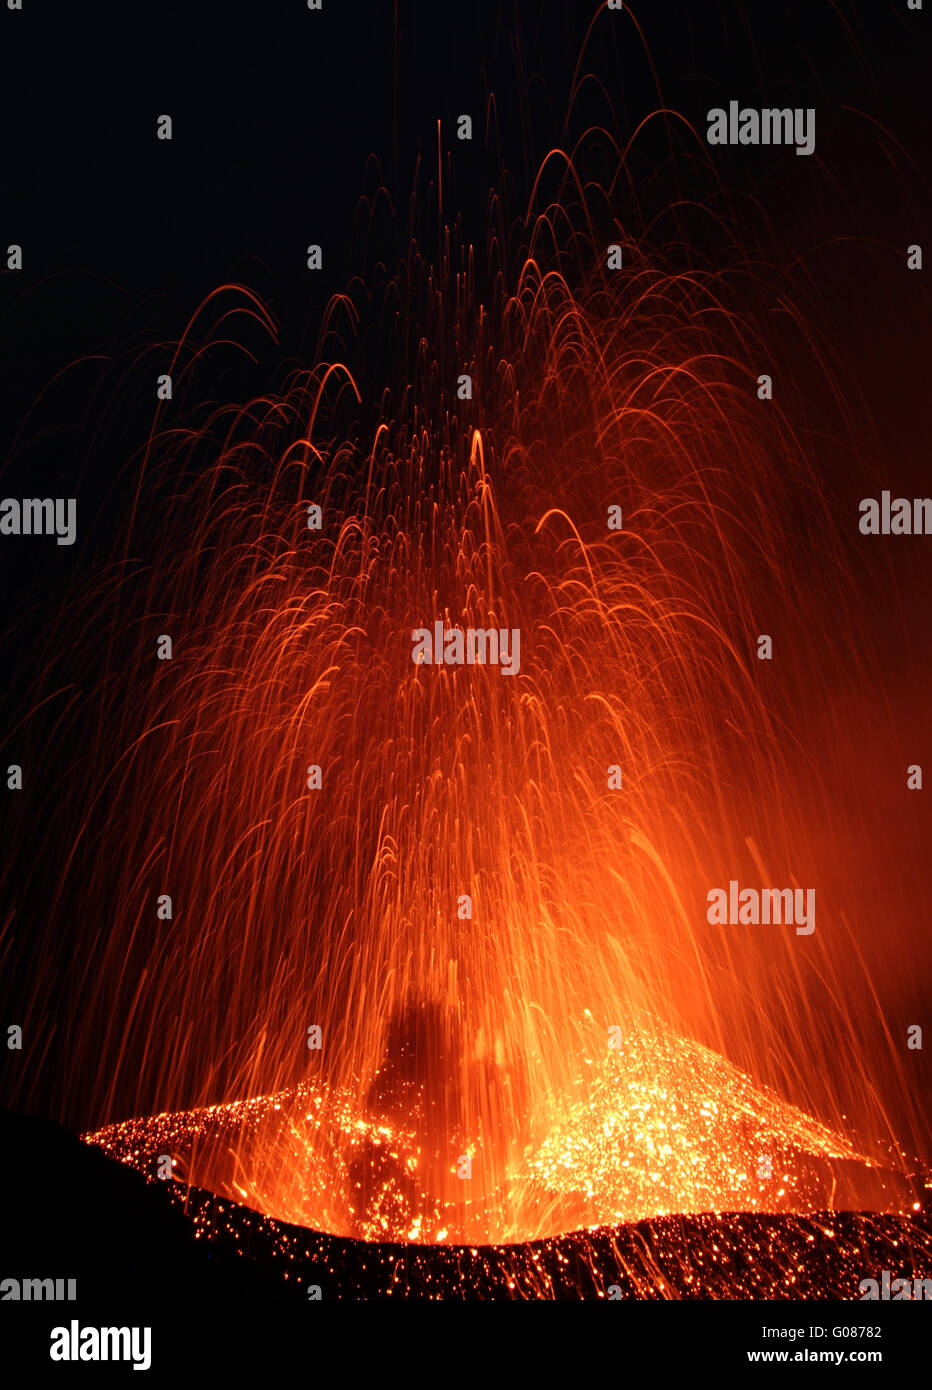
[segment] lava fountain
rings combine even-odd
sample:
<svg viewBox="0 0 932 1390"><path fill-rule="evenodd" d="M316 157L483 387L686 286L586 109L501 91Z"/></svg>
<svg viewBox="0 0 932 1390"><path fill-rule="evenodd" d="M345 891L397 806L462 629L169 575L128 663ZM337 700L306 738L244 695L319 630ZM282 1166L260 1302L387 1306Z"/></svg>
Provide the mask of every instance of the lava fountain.
<svg viewBox="0 0 932 1390"><path fill-rule="evenodd" d="M909 1094L893 1052L868 1058L860 1045L855 927L834 906L810 832L829 815L832 741L857 738L855 723L827 735L824 767L804 766L791 732L799 710L818 707L850 647L824 635L819 615L855 608L818 475L781 408L756 396L762 339L734 304L754 291L746 272L667 269L662 252L613 228L626 269L612 272L568 160L558 155L563 202L543 199L543 175L507 267L494 249L484 272L450 229L434 262L411 247L392 278L336 296L325 315L318 361L243 405L209 407L211 354L240 327L275 339L272 315L249 291L228 285L204 302L171 356L174 400L162 403L134 480L132 522L111 567L68 619L93 657L91 755L101 774L72 834L43 951L49 970L61 954L54 922L84 903L85 945L71 984L94 1008L71 1012L63 1040L74 1076L93 1077L90 1140L146 1170L169 1154L175 1178L313 1229L376 1240L512 1243L671 1211L812 1211L842 1201L900 1208L908 1201ZM732 880L817 889L818 930L709 925L707 890ZM435 626L520 632L520 665L418 663L412 637ZM803 510L822 537L805 584L786 562L784 519ZM775 678L755 647L779 615L792 632ZM571 222L575 273L559 254Z"/></svg>

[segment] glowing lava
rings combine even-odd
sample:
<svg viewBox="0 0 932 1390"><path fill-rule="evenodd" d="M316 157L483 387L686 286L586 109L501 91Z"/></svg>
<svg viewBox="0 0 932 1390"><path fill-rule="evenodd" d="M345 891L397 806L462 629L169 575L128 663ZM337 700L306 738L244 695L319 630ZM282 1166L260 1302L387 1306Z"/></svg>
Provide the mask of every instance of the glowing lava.
<svg viewBox="0 0 932 1390"><path fill-rule="evenodd" d="M580 1228L631 1222L666 1214L723 1211L785 1213L827 1209L836 1196L849 1207L868 1197L878 1209L905 1210L909 1190L890 1175L874 1172L849 1144L700 1046L679 1039L644 1036L633 1040L608 1061L589 1064L588 1098L570 1108L561 1124L508 1170L488 1172L500 1149L479 1136L461 1154L430 1152L430 1129L421 1129L431 1098L412 1091L408 1113L358 1113L351 1096L309 1086L233 1104L123 1122L83 1137L151 1176L158 1154L175 1155L174 1179L230 1198L283 1221L361 1240L472 1243L529 1241Z"/></svg>

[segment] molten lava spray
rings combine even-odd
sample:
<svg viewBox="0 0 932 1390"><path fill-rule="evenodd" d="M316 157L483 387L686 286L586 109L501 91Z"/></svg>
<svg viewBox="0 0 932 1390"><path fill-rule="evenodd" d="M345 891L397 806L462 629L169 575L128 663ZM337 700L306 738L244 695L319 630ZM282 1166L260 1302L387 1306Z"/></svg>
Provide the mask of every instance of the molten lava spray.
<svg viewBox="0 0 932 1390"><path fill-rule="evenodd" d="M276 335L270 312L245 290L228 285L203 304L173 354L174 402L162 404L136 477L133 523L105 584L90 594L75 631L106 634L95 654L93 763L104 772L73 840L51 919L82 902L93 923L73 985L89 1004L64 1025L74 1075L99 1077L89 1101L97 1142L142 1167L169 1152L178 1178L315 1229L376 1239L506 1243L672 1211L803 1211L846 1196L902 1204L899 1180L873 1183L871 1164L906 1171L911 1103L892 1050L865 1058L856 1026L865 988L851 925L825 885L842 849L817 854L809 831L825 822L831 797L822 780L857 721L826 727L824 765L813 769L794 742L793 718L824 703L849 654L851 583L824 520L830 503L778 403L763 408L755 390L763 344L734 307L756 284L745 272L667 267L664 252L614 227L625 269L614 272L564 159L561 204L540 191L508 243L521 251L480 270L451 230L434 264L412 248L391 278L337 297L326 313L319 361L245 406L208 408L211 350L242 333ZM709 925L706 894L733 879L752 886L816 888L817 927ZM520 665L415 663L413 633L442 627L519 632ZM804 512L819 540L805 578L786 561L788 520ZM780 663L757 661L758 634L775 633ZM838 639L824 633L824 612L839 614Z"/></svg>

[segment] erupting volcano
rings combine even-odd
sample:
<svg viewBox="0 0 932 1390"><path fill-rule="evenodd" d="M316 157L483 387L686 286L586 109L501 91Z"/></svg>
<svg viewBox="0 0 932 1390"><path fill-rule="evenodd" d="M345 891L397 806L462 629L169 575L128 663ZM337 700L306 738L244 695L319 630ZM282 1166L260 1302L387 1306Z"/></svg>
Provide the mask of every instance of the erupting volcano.
<svg viewBox="0 0 932 1390"><path fill-rule="evenodd" d="M140 1094L196 1106L110 1126L88 1137L145 1170L169 1154L174 1177L296 1224L364 1240L511 1243L674 1212L818 1210L836 1204L906 1211L917 1194L871 1094L834 1091L857 1046L837 944L847 927L823 888L817 932L803 941L789 924L712 925L707 888L744 868L760 882L826 883L804 831L816 785L780 733L780 699L803 701L823 663L802 650L778 693L765 692L755 669L758 615L774 594L804 612L812 599L790 580L772 521L777 503L825 505L775 414L763 438L750 390L731 381L720 281L653 271L632 246L630 276L613 292L600 271L576 287L540 266L530 245L514 292L477 300L465 250L436 270L412 261L384 293L409 311L395 320L397 377L365 432L362 389L346 361L296 375L283 394L212 418L200 431L155 433L148 458L176 482L151 570L124 576L113 601L132 654L133 699L108 676L100 683L101 737L125 748L107 817L136 837L133 852L108 865L114 919L134 924L128 936L105 931L95 958L99 989L118 990L139 970L131 1014L104 1023L111 1108L134 1072ZM441 614L443 627L520 632L521 669L417 662L412 643ZM841 603L845 566L837 556L823 579ZM154 784L166 815L135 815ZM474 383L472 399L458 398L459 365ZM169 638L171 659L156 664L152 648ZM410 332L411 305L431 332ZM198 542L179 553L179 527ZM826 978L835 1002L824 1026ZM152 1045L171 1019L170 1045Z"/></svg>
<svg viewBox="0 0 932 1390"><path fill-rule="evenodd" d="M154 347L145 365L169 379L144 449L129 465L131 514L108 563L64 613L32 707L58 710L53 734L25 751L30 767L66 765L77 727L88 771L86 800L50 797L50 840L65 846L36 957L80 1001L60 1023L61 1094L77 1086L87 1141L220 1214L228 1202L321 1236L416 1245L507 1246L684 1214L800 1215L867 1209L908 1220L924 1198L917 1098L862 953L865 930L886 928L859 877L876 822L847 807L853 767L872 775L865 737L885 699L836 505L812 451L830 432L806 416L787 361L832 408L833 370L782 274L778 317L763 255L739 250L725 207L677 206L655 217L626 201L625 152L601 130L547 154L520 217L492 190L486 246L472 246L447 208L454 173L438 129L435 169L420 167L416 204L437 245L413 232L389 272L380 230L390 198L381 187L361 204L370 250L361 274L326 305L313 362L278 361L279 323L256 292L226 284L203 301L178 343ZM768 885L809 902L805 933L788 917L713 918L709 892L733 882ZM237 400L229 380L254 382L259 363L268 383ZM758 388L776 361L783 370L776 399ZM868 693L860 705L836 697L856 677ZM468 658L440 650L457 633L469 634ZM70 921L81 919L80 945L66 973Z"/></svg>

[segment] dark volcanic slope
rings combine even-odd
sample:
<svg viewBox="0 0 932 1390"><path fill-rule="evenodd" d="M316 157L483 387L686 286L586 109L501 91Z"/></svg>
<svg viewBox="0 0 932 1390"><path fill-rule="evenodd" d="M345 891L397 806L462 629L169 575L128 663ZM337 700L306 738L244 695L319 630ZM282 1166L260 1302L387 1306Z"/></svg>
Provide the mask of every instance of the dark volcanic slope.
<svg viewBox="0 0 932 1390"><path fill-rule="evenodd" d="M473 1247L370 1244L323 1235L276 1221L205 1192L174 1186L176 1199L215 1246L225 1253L240 1252L266 1272L274 1272L308 1298L308 1285L319 1285L322 1298L547 1299L603 1298L616 1285L622 1298L737 1299L858 1299L860 1280L890 1269L895 1277L932 1277L932 1219L927 1212L907 1217L845 1212L793 1217L733 1214L668 1217L620 1227L573 1233L555 1240L509 1246Z"/></svg>

